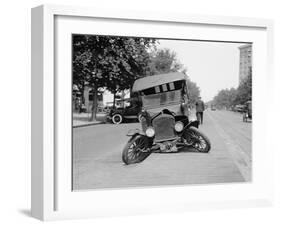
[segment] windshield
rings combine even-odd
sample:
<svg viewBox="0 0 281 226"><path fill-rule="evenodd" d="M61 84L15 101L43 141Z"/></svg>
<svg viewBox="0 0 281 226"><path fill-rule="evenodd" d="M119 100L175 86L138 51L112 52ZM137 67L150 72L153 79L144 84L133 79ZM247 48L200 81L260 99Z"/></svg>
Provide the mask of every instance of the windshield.
<svg viewBox="0 0 281 226"><path fill-rule="evenodd" d="M177 90L173 91L155 94L150 95L142 96L142 103L144 108L150 108L157 107L165 105L177 104L181 103L181 90Z"/></svg>

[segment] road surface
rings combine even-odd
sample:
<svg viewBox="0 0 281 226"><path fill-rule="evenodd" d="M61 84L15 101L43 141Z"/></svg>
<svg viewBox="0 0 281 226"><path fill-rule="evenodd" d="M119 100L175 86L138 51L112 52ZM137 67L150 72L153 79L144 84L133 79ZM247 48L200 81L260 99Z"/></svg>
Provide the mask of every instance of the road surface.
<svg viewBox="0 0 281 226"><path fill-rule="evenodd" d="M242 114L226 111L212 111L208 109L204 114L204 123L200 126L200 130L204 132L209 138L212 146L211 150L208 154L202 153L192 152L188 150L184 152L163 154L159 153L153 153L146 159L142 163L130 165L124 165L121 158L122 150L128 139L126 135L127 131L139 127L139 123L129 123L117 125L108 124L104 124L75 128L73 130L73 190L79 190L107 188L136 187L170 185L197 184L234 182L243 182L251 180L251 123L242 122Z"/></svg>

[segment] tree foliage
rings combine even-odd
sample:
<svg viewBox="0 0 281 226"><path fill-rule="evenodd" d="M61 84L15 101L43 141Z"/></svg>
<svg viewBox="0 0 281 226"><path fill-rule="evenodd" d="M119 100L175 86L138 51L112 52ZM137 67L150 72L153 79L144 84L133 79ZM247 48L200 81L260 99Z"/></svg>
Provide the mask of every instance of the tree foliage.
<svg viewBox="0 0 281 226"><path fill-rule="evenodd" d="M229 89L224 89L218 92L219 93L215 96L214 101L213 101L216 106L220 108L226 107L227 108L232 107L230 106L235 105L235 101L237 96L237 90L233 88Z"/></svg>
<svg viewBox="0 0 281 226"><path fill-rule="evenodd" d="M150 60L151 58L150 67L150 75L162 74L166 73L179 71L182 67L182 66L178 61L176 57L176 53L172 51L169 49L160 49L150 53Z"/></svg>
<svg viewBox="0 0 281 226"><path fill-rule="evenodd" d="M195 82L192 82L188 76L187 79L187 87L189 95L189 100L190 104L195 104L198 99L199 99L200 93L200 89Z"/></svg>
<svg viewBox="0 0 281 226"><path fill-rule="evenodd" d="M86 82L97 87L104 87L113 92L130 88L134 81L139 77L141 77L147 74L149 69L148 64L150 61L149 55L147 50L155 44L155 39L145 38L121 37L104 36L82 35L73 35L73 83L81 87L81 84Z"/></svg>
<svg viewBox="0 0 281 226"><path fill-rule="evenodd" d="M185 74L187 78L187 81L186 81L189 94L189 100L190 104L194 104L198 99L200 95L200 90L196 83L194 82L188 77L186 68L183 68L183 65L178 61L176 53L172 51L169 49L159 49L155 51L150 53L151 62L150 63L150 70L149 70L151 75L159 74L163 74L173 72L181 72Z"/></svg>
<svg viewBox="0 0 281 226"><path fill-rule="evenodd" d="M250 67L249 74L244 80L242 80L237 90L237 95L235 101L236 103L240 103L240 104L244 103L249 100L251 100L252 96L252 71Z"/></svg>
<svg viewBox="0 0 281 226"><path fill-rule="evenodd" d="M248 76L243 80L240 83L237 89L232 88L230 89L226 89L219 91L217 95L214 97L213 102L216 106L223 108L224 107L229 108L238 104L243 104L247 101L252 99L252 72L251 68L250 68Z"/></svg>

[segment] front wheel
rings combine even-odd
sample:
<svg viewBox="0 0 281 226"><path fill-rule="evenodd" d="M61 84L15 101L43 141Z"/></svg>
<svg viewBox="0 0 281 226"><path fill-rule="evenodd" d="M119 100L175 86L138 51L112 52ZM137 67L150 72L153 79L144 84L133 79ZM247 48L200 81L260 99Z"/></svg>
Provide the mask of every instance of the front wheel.
<svg viewBox="0 0 281 226"><path fill-rule="evenodd" d="M123 119L123 118L121 114L114 114L112 117L112 121L114 124L118 124L122 123Z"/></svg>
<svg viewBox="0 0 281 226"><path fill-rule="evenodd" d="M149 138L145 136L141 135L135 135L137 136L133 136L128 142L124 148L122 154L122 159L125 164L132 164L141 162L150 155L149 144Z"/></svg>
<svg viewBox="0 0 281 226"><path fill-rule="evenodd" d="M186 144L191 146L200 152L207 153L210 151L211 147L210 141L209 140L206 135L205 135L196 128L194 127L190 127L184 132L182 136Z"/></svg>

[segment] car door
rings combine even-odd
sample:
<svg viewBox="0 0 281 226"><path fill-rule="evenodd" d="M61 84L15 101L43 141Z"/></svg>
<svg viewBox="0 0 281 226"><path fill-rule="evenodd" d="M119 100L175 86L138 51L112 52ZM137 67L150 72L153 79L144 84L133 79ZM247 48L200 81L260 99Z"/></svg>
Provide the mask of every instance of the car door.
<svg viewBox="0 0 281 226"><path fill-rule="evenodd" d="M132 105L128 107L125 109L125 115L130 116L137 116L140 111L140 107L137 105Z"/></svg>

